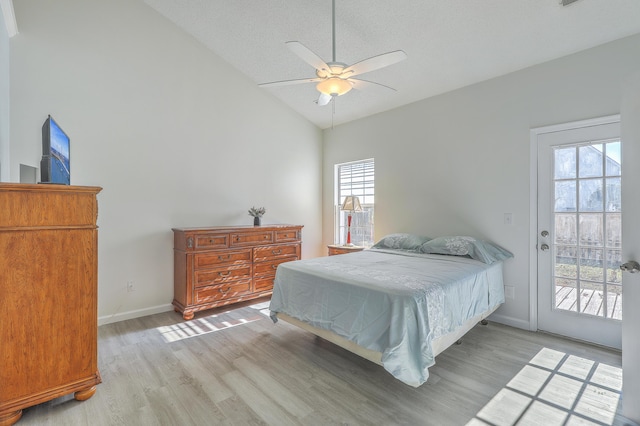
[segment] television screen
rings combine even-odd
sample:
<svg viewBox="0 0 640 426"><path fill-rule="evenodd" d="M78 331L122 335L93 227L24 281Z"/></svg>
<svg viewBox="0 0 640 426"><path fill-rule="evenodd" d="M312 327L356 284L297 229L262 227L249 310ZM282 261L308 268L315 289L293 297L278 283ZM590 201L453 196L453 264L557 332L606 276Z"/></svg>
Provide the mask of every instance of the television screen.
<svg viewBox="0 0 640 426"><path fill-rule="evenodd" d="M41 162L41 181L44 183L70 184L70 140L68 136L60 127L50 115L49 115L42 128L43 144L43 156Z"/></svg>

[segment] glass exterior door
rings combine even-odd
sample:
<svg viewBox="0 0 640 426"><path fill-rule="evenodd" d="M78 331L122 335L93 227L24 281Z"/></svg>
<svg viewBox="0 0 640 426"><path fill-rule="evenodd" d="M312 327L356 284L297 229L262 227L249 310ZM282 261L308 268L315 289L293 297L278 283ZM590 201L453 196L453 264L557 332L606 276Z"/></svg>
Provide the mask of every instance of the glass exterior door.
<svg viewBox="0 0 640 426"><path fill-rule="evenodd" d="M622 292L622 274L620 267L622 260L622 167L620 130L619 121L555 131L538 135L538 227L537 231L538 267L538 329L616 348L621 348Z"/></svg>

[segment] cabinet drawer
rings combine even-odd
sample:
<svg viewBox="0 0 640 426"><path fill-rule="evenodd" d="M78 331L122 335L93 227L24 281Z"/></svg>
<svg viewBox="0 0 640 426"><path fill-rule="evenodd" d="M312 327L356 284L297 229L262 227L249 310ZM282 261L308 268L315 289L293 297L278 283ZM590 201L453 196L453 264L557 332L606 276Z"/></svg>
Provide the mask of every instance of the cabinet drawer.
<svg viewBox="0 0 640 426"><path fill-rule="evenodd" d="M194 268L203 268L223 264L230 264L251 263L251 250L247 250L234 252L200 253L195 254L194 259Z"/></svg>
<svg viewBox="0 0 640 426"><path fill-rule="evenodd" d="M357 252L361 251L365 248L364 247L352 246L337 246L332 245L328 246L328 255L330 256L334 255L338 255Z"/></svg>
<svg viewBox="0 0 640 426"><path fill-rule="evenodd" d="M229 234L194 234L195 244L195 249L208 249L225 248L229 246Z"/></svg>
<svg viewBox="0 0 640 426"><path fill-rule="evenodd" d="M230 281L234 281L245 278L251 278L251 265L245 265L241 266L235 266L220 268L197 270L194 273L194 283L196 287L200 286L223 283Z"/></svg>
<svg viewBox="0 0 640 426"><path fill-rule="evenodd" d="M244 246L249 245L268 244L273 242L273 232L269 231L265 231L261 232L235 233L231 234L230 242L230 246Z"/></svg>
<svg viewBox="0 0 640 426"><path fill-rule="evenodd" d="M273 290L274 276L269 276L271 277L265 277L254 280L254 285L253 292L264 292L271 291Z"/></svg>
<svg viewBox="0 0 640 426"><path fill-rule="evenodd" d="M209 286L196 289L195 294L195 303L204 303L226 299L250 293L251 289L251 280L243 280L236 282L213 286Z"/></svg>
<svg viewBox="0 0 640 426"><path fill-rule="evenodd" d="M276 270L278 265L282 263L298 260L297 257L286 257L288 258L283 258L271 261L258 263L254 264L254 277L269 275L275 275Z"/></svg>
<svg viewBox="0 0 640 426"><path fill-rule="evenodd" d="M276 231L275 234L275 242L290 242L299 241L300 239L299 231L295 230L282 230L280 231Z"/></svg>
<svg viewBox="0 0 640 426"><path fill-rule="evenodd" d="M283 245L264 247L257 247L253 249L253 257L255 262L263 261L268 260L272 260L285 257L295 256L300 257L299 249L300 245L293 244L291 245Z"/></svg>

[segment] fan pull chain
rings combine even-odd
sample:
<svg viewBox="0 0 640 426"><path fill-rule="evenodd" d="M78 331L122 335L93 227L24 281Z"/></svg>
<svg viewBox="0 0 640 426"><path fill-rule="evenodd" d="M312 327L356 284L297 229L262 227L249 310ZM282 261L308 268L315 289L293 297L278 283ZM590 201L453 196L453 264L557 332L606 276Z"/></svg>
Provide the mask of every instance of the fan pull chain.
<svg viewBox="0 0 640 426"><path fill-rule="evenodd" d="M332 109L331 124L331 128L333 131L334 127L334 123L335 109L336 97L334 96L332 96Z"/></svg>

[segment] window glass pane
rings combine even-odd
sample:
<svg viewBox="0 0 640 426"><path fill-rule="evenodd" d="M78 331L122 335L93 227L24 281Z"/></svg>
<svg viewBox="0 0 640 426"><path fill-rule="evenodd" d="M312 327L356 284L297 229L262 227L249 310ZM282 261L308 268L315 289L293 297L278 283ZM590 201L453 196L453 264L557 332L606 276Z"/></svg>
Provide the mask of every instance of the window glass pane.
<svg viewBox="0 0 640 426"><path fill-rule="evenodd" d="M606 163L606 172L607 176L621 176L621 141L606 143L606 152L607 156Z"/></svg>
<svg viewBox="0 0 640 426"><path fill-rule="evenodd" d="M611 212L621 211L621 178L617 177L618 178L606 178L606 211Z"/></svg>
<svg viewBox="0 0 640 426"><path fill-rule="evenodd" d="M574 245L577 244L577 237L576 214L563 214L559 213L555 215L555 244L570 244Z"/></svg>
<svg viewBox="0 0 640 426"><path fill-rule="evenodd" d="M594 248L580 248L580 272L579 277L581 280L585 280L597 282L604 282L603 255L603 250ZM583 284L582 288L586 288Z"/></svg>
<svg viewBox="0 0 640 426"><path fill-rule="evenodd" d="M569 212L576 211L576 181L560 181L555 183L555 208L554 206L556 212Z"/></svg>
<svg viewBox="0 0 640 426"><path fill-rule="evenodd" d="M622 278L622 270L620 270L620 266L622 263L622 256L620 250L607 250L607 275L606 280L608 283L621 284Z"/></svg>
<svg viewBox="0 0 640 426"><path fill-rule="evenodd" d="M619 320L622 320L622 285L608 285L607 288L607 317Z"/></svg>
<svg viewBox="0 0 640 426"><path fill-rule="evenodd" d="M599 214L579 214L579 244L582 246L604 246L603 219L603 215Z"/></svg>
<svg viewBox="0 0 640 426"><path fill-rule="evenodd" d="M605 215L606 225L606 246L613 248L621 248L621 213L609 213Z"/></svg>
<svg viewBox="0 0 640 426"><path fill-rule="evenodd" d="M604 199L602 189L602 179L587 179L579 181L579 207L581 212L592 212L603 211L603 205Z"/></svg>
<svg viewBox="0 0 640 426"><path fill-rule="evenodd" d="M555 269L555 276L560 277L577 279L577 264L576 260L577 254L577 248L574 246L559 246L554 247L556 248Z"/></svg>
<svg viewBox="0 0 640 426"><path fill-rule="evenodd" d="M555 304L556 308L571 311L577 311L577 306L576 302L577 296L577 282L574 280L563 279L555 278Z"/></svg>
<svg viewBox="0 0 640 426"><path fill-rule="evenodd" d="M604 285L597 283L585 283L581 283L580 298L580 308L582 313L597 316L604 316Z"/></svg>
<svg viewBox="0 0 640 426"><path fill-rule="evenodd" d="M559 148L555 149L554 171L555 179L576 178L576 150L575 146L570 148Z"/></svg>
<svg viewBox="0 0 640 426"><path fill-rule="evenodd" d="M596 144L592 145L579 147L579 178L592 177L598 177L603 175L603 144Z"/></svg>

